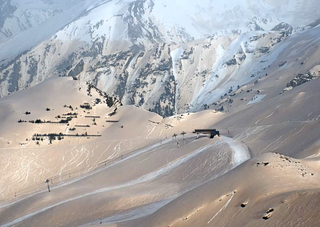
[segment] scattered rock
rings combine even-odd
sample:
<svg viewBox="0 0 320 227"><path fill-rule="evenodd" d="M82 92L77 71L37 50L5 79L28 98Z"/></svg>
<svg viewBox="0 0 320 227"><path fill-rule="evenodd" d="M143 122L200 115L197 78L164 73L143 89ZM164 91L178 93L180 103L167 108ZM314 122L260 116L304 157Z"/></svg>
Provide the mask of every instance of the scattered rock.
<svg viewBox="0 0 320 227"><path fill-rule="evenodd" d="M257 167L261 166L259 165L267 166L271 163L268 162L260 162L262 163L257 163Z"/></svg>
<svg viewBox="0 0 320 227"><path fill-rule="evenodd" d="M288 62L286 61L282 62L279 64L279 67L285 66L284 65Z"/></svg>
<svg viewBox="0 0 320 227"><path fill-rule="evenodd" d="M262 218L265 220L266 220L270 219L273 214L274 210L275 209L272 208L268 209L268 210Z"/></svg>
<svg viewBox="0 0 320 227"><path fill-rule="evenodd" d="M246 202L244 203L242 203L241 206L243 208L245 208L248 203Z"/></svg>

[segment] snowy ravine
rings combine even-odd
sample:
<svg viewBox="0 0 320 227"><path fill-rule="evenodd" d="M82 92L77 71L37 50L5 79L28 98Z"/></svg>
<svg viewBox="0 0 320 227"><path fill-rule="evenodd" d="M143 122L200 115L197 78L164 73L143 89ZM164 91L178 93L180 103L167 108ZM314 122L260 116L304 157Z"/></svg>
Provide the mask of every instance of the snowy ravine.
<svg viewBox="0 0 320 227"><path fill-rule="evenodd" d="M318 26L319 13L316 9L316 0L290 1L285 9L280 8L281 1L233 1L229 0L222 3L214 3L210 0L204 0L200 2L176 0L128 0L124 1L106 0L82 0L78 2L57 0L52 1L34 0L28 3L21 0L7 0L0 4L1 13L0 22L0 96L2 97L35 85L53 76L65 76L72 77L82 83L91 83L109 94L120 98L123 104L135 105L165 116L206 108L226 95L236 91L239 87L264 75L266 70L276 59L281 50L290 44L289 39L292 34L305 35L301 31Z"/></svg>

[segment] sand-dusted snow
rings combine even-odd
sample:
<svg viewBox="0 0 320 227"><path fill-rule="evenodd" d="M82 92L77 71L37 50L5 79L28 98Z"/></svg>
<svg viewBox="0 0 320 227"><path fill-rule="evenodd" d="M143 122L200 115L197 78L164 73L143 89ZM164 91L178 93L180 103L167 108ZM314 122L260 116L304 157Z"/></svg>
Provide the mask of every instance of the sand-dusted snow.
<svg viewBox="0 0 320 227"><path fill-rule="evenodd" d="M255 96L249 92L241 92L225 113L208 110L196 113L183 114L164 119L158 115L132 106L122 106L118 104L109 107L104 103L95 103L100 94L94 92L88 96L84 85L68 78L54 78L35 87L0 100L1 141L0 158L0 199L0 226L115 226L119 227L144 226L276 226L317 226L319 184L319 109L318 101L320 97L318 80L300 86L277 97L285 82L278 84L262 99L249 105L239 105L241 99L250 100ZM211 139L204 135L197 137L193 129L217 128L222 136ZM68 124L44 123L36 124L28 122L38 119L55 122L65 116L76 116ZM47 140L33 140L34 134L44 134L61 133L63 139ZM267 90L274 82L267 78L252 87L258 90ZM47 192L45 179L50 181L51 193ZM91 109L81 108L86 103L90 104ZM37 96L45 92L52 95ZM56 98L57 92L64 98Z"/></svg>

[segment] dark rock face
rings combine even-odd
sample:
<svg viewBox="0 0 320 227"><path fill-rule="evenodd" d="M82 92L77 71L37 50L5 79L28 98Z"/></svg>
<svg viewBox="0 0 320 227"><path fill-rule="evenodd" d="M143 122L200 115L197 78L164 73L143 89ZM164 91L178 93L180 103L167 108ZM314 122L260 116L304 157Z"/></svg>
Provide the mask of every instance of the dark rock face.
<svg viewBox="0 0 320 227"><path fill-rule="evenodd" d="M63 59L60 63L56 68L56 70L60 73L67 73L65 72L71 69L76 58L76 54L75 53L71 53L73 54L70 54L67 58Z"/></svg>
<svg viewBox="0 0 320 227"><path fill-rule="evenodd" d="M136 105L136 106L149 109L165 117L170 116L174 113L175 103L175 92L176 87L173 72L172 60L170 56L170 48L165 44L161 43L154 46L152 53L146 60L145 55L145 47L138 45L134 45L126 51L122 51L109 55L101 56L99 61L95 65L91 67L89 71L93 78L93 83L95 86L99 86L99 82L108 78L112 79L113 86L111 88L99 87L103 90L119 98L124 105ZM156 94L151 96L149 93L153 91L154 87L159 87Z"/></svg>
<svg viewBox="0 0 320 227"><path fill-rule="evenodd" d="M169 77L169 81L166 81L163 85L164 87L163 92L160 96L159 100L155 103L154 108L150 109L148 109L152 112L158 113L160 115L166 117L174 115L174 108L176 100L175 99L175 93L174 91L176 90L174 76ZM165 104L167 105L162 105Z"/></svg>
<svg viewBox="0 0 320 227"><path fill-rule="evenodd" d="M293 88L301 85L305 83L315 79L316 77L313 76L309 73L305 74L298 74L293 80L288 83L286 87L293 87Z"/></svg>
<svg viewBox="0 0 320 227"><path fill-rule="evenodd" d="M264 31L264 29L257 24L257 20L256 18L254 19L248 24L248 28L250 28L250 30L255 31Z"/></svg>
<svg viewBox="0 0 320 227"><path fill-rule="evenodd" d="M261 53L266 53L271 49L268 47L262 47L257 50Z"/></svg>
<svg viewBox="0 0 320 227"><path fill-rule="evenodd" d="M190 51L185 52L187 51L185 51L181 57L181 59L189 59L189 58L194 52L194 48L191 48Z"/></svg>
<svg viewBox="0 0 320 227"><path fill-rule="evenodd" d="M126 91L126 87L128 78L128 74L129 73L125 72L124 73L119 75L118 80L118 84L116 90L114 91L114 95L118 96L121 100L124 96Z"/></svg>
<svg viewBox="0 0 320 227"><path fill-rule="evenodd" d="M32 57L31 56L27 65L29 66L29 67L27 72L30 76L27 82L27 86L29 86L34 80L34 79L37 75L38 68L38 64L37 60L36 60Z"/></svg>
<svg viewBox="0 0 320 227"><path fill-rule="evenodd" d="M239 61L244 61L246 59L246 55L244 53L240 58L239 56Z"/></svg>
<svg viewBox="0 0 320 227"><path fill-rule="evenodd" d="M271 31L277 31L281 32L282 36L282 38L285 38L291 35L292 35L293 29L293 27L286 23L283 22L274 27Z"/></svg>
<svg viewBox="0 0 320 227"><path fill-rule="evenodd" d="M272 29L270 30L275 31L291 31L291 33L293 29L292 26L286 23L283 22L279 24Z"/></svg>
<svg viewBox="0 0 320 227"><path fill-rule="evenodd" d="M287 82L286 88L279 94L281 94L294 88L308 82L319 78L320 77L319 64L312 69L307 72L308 73L303 74L299 74L292 80L288 83Z"/></svg>
<svg viewBox="0 0 320 227"><path fill-rule="evenodd" d="M232 58L234 59L231 59L225 63L227 66L230 66L238 64L237 63L236 59Z"/></svg>
<svg viewBox="0 0 320 227"><path fill-rule="evenodd" d="M0 79L0 83L2 83L6 81L9 75L9 71L7 70L6 70L2 72L2 77Z"/></svg>
<svg viewBox="0 0 320 227"><path fill-rule="evenodd" d="M12 5L10 0L4 0L0 2L0 28L2 28L4 24L6 18L11 17L13 14L17 9L17 7ZM1 29L1 33L6 34L4 35L8 36L12 34L7 34L7 31L2 31Z"/></svg>
<svg viewBox="0 0 320 227"><path fill-rule="evenodd" d="M128 29L128 35L132 42L132 43L137 44L137 40L140 38L147 38L149 41L154 43L159 42L163 42L163 39L161 34L157 27L151 20L147 21L144 21L142 17L145 13L145 10L144 5L146 1L147 0L142 0L138 1L135 1L129 4L129 16L128 16L123 20L127 23ZM149 6L149 10L152 11L154 3L151 1L152 2Z"/></svg>
<svg viewBox="0 0 320 227"><path fill-rule="evenodd" d="M253 42L258 40L262 37L260 36L254 36L250 38L250 41Z"/></svg>
<svg viewBox="0 0 320 227"><path fill-rule="evenodd" d="M82 71L83 73L84 67L84 62L82 59L75 67L75 68L71 70L68 74L69 77L74 77L78 76Z"/></svg>
<svg viewBox="0 0 320 227"><path fill-rule="evenodd" d="M89 57L93 59L95 59L100 55L102 55L103 48L105 41L106 43L106 38L103 36L94 41L91 46L90 50L86 51L85 51L81 53L82 57Z"/></svg>
<svg viewBox="0 0 320 227"><path fill-rule="evenodd" d="M12 93L19 90L19 81L21 77L20 71L21 69L21 62L19 61L14 64L14 65L8 81L9 85L8 92L11 93Z"/></svg>

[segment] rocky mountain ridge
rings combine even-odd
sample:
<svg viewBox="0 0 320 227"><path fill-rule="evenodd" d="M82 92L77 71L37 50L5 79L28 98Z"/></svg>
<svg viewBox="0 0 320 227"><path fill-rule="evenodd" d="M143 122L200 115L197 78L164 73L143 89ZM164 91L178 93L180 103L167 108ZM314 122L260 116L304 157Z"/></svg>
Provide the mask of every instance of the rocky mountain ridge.
<svg viewBox="0 0 320 227"><path fill-rule="evenodd" d="M218 18L227 20L229 31L219 29L213 18L208 16L210 12L217 12L222 5L212 5L211 1L203 1L201 6L197 3L183 3L179 1L151 0L135 1L109 1L96 7L90 6L84 14L35 47L22 53L10 61L3 59L0 68L0 95L5 96L37 84L53 76L70 76L82 83L91 83L111 96L119 98L124 105L134 105L157 113L165 117L184 112L197 111L210 106L241 86L258 79L268 73L268 69L283 49L290 44L289 38L292 34L304 36L302 22L291 25L282 20L294 23L297 18L290 17L284 12L272 12L279 17L271 16L268 7L276 7L277 3L272 1L264 7L260 1L254 3L243 1L242 5L228 5L232 10L224 10ZM299 16L312 12L312 3L306 5L305 11L297 11L298 1L288 7ZM240 16L250 11L249 16L244 17L243 23L237 23L226 17L233 15ZM316 27L318 15L315 14L304 20L305 25L316 22L306 28ZM181 6L181 10L176 10L176 21L173 21L171 13L175 6ZM200 17L198 12L206 6L210 6ZM255 16L258 12L262 15L270 15L265 18ZM212 24L210 31L205 25ZM262 7L259 11L258 6ZM236 25L239 29L235 30Z"/></svg>

